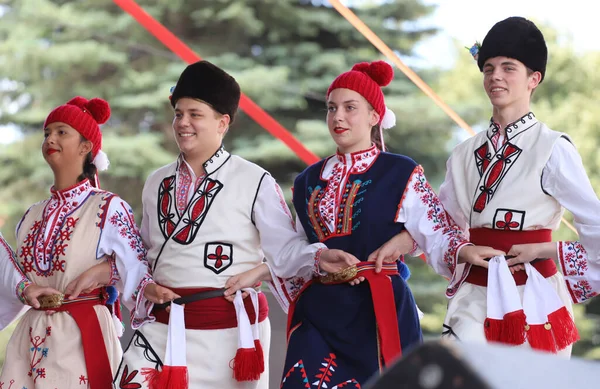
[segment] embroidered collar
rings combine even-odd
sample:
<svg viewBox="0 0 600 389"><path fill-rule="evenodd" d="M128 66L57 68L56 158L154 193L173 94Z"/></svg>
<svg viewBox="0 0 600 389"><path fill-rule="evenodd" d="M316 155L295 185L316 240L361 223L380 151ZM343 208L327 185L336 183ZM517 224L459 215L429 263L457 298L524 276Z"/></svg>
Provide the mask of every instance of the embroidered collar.
<svg viewBox="0 0 600 389"><path fill-rule="evenodd" d="M86 179L83 181L78 183L71 187L58 191L53 186L50 190L51 194L51 199L56 200L60 202L69 202L76 206L91 191L93 187L88 179Z"/></svg>
<svg viewBox="0 0 600 389"><path fill-rule="evenodd" d="M347 153L343 154L338 152L336 154L336 158L337 162L341 163L347 166L351 169L351 173L355 174L357 173L361 173L369 169L369 168L373 163L381 152L374 144L370 148L356 152L352 153Z"/></svg>
<svg viewBox="0 0 600 389"><path fill-rule="evenodd" d="M506 126L506 139L510 139L521 132L528 129L532 126L538 122L533 112L529 112L517 120L511 123ZM500 132L500 126L491 118L487 133L488 138L491 140L498 136Z"/></svg>
<svg viewBox="0 0 600 389"><path fill-rule="evenodd" d="M230 153L225 150L222 145L203 165L206 175L210 175L221 167L230 157ZM186 162L184 157L181 153L178 158L177 165L177 171Z"/></svg>

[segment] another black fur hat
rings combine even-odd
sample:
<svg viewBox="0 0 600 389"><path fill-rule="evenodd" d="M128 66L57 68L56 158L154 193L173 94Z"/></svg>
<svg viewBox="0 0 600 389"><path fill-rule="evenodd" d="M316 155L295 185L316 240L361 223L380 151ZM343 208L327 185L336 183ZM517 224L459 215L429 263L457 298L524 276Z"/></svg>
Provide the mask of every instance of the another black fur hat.
<svg viewBox="0 0 600 389"><path fill-rule="evenodd" d="M241 94L239 85L233 77L220 68L209 62L204 60L189 65L182 73L172 93L171 100L172 107L175 107L177 101L181 98L186 97L201 100L210 105L213 109L221 114L228 114L233 122L239 103Z"/></svg>
<svg viewBox="0 0 600 389"><path fill-rule="evenodd" d="M510 17L495 24L486 36L479 50L477 61L481 72L487 59L495 57L502 56L517 59L530 69L541 73L543 81L545 74L548 52L544 37L542 33L533 22L521 17Z"/></svg>

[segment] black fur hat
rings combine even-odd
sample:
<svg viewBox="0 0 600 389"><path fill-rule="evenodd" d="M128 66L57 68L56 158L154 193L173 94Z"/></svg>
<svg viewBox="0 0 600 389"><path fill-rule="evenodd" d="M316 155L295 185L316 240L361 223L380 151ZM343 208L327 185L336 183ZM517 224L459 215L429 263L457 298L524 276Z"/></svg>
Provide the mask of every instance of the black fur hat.
<svg viewBox="0 0 600 389"><path fill-rule="evenodd" d="M203 60L189 65L182 73L172 93L171 100L172 107L175 107L177 101L181 98L186 97L200 100L210 105L213 109L221 114L228 114L233 122L239 103L241 94L239 85L233 77L220 68L207 61Z"/></svg>
<svg viewBox="0 0 600 389"><path fill-rule="evenodd" d="M548 52L544 37L542 33L533 22L521 17L510 17L495 24L486 36L479 50L477 61L481 72L487 59L495 57L502 56L517 59L530 69L541 73L543 81L545 74Z"/></svg>

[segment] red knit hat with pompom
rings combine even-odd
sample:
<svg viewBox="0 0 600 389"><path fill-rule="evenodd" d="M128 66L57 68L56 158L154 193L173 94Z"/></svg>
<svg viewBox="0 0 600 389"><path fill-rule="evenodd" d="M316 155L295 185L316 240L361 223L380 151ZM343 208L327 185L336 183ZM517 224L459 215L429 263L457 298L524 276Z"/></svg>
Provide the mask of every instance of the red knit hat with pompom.
<svg viewBox="0 0 600 389"><path fill-rule="evenodd" d="M354 65L351 70L340 75L335 79L328 89L326 96L328 98L330 94L334 89L343 88L352 90L358 93L366 99L380 116L379 123L381 123L386 112L386 107L383 94L381 87L386 86L391 82L394 76L394 72L391 66L387 63L383 61L376 61L369 63L365 62L359 63Z"/></svg>
<svg viewBox="0 0 600 389"><path fill-rule="evenodd" d="M82 135L82 136L93 144L92 153L92 157L95 159L102 147L102 134L98 125L105 123L109 119L111 111L108 102L99 98L94 98L88 100L80 96L76 96L65 104L55 108L48 116L44 123L44 129L50 124L56 122L62 122L72 127Z"/></svg>

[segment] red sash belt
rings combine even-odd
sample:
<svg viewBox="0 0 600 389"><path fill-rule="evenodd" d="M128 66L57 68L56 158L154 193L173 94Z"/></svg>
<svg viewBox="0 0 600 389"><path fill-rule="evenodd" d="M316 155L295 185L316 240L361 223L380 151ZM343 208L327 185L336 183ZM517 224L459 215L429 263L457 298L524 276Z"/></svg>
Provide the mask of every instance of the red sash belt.
<svg viewBox="0 0 600 389"><path fill-rule="evenodd" d="M378 328L379 342L384 362L386 366L390 366L394 360L402 355L401 350L400 336L393 288L388 276L393 275L399 275L396 263L384 264L381 273L375 273L375 262L361 262L356 265L356 272L349 268L339 273L345 273L347 276L336 277L336 273L320 278L321 283L333 284L344 283L362 276L367 280L371 291L375 316Z"/></svg>
<svg viewBox="0 0 600 389"><path fill-rule="evenodd" d="M513 245L533 243L543 243L552 241L552 231L548 229L519 231L503 230L497 230L486 228L475 228L470 230L470 241L476 245L489 246L507 253ZM476 266L472 266L465 282L481 286L487 286L488 273L486 268ZM531 263L538 270L540 274L546 278L550 277L557 273L557 269L556 265L552 259L542 259ZM516 285L525 285L527 278L526 271L520 271L513 274Z"/></svg>
<svg viewBox="0 0 600 389"><path fill-rule="evenodd" d="M238 327L236 312L233 304L222 297L215 297L185 304L184 313L186 329L205 330L234 328ZM266 296L262 293L258 293L259 301L259 322L264 321L268 315L268 302ZM213 288L169 288L181 297L209 290L213 290ZM165 309L153 309L153 314L156 318L156 321L164 324L168 324L169 314ZM251 323L255 322L256 314L250 298L245 298L244 303Z"/></svg>
<svg viewBox="0 0 600 389"><path fill-rule="evenodd" d="M87 294L81 294L74 300L66 300L60 302L58 306L47 307L43 307L38 310L50 310L64 312L68 312L74 319L81 333L82 345L90 389L104 389L112 387L112 373L104 339L98 318L94 308L95 305L104 305L107 295L102 294L102 289L97 289Z"/></svg>

